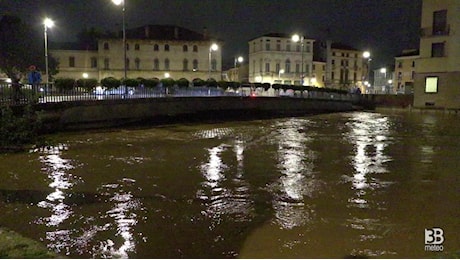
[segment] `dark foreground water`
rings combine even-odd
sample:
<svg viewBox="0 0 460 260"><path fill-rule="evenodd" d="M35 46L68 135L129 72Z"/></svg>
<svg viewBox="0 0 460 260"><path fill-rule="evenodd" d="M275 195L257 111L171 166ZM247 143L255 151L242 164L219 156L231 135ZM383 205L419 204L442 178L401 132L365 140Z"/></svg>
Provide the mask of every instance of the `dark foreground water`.
<svg viewBox="0 0 460 260"><path fill-rule="evenodd" d="M52 250L74 258L105 257L156 258L339 258L357 256L396 258L448 257L460 251L460 121L458 116L400 113L390 114L355 112L295 118L211 124L169 126L156 128L82 134L68 134L57 136L57 145L38 149L29 153L0 155L0 225L41 241ZM425 251L425 229L442 228L444 234L435 236L444 249L442 253Z"/></svg>

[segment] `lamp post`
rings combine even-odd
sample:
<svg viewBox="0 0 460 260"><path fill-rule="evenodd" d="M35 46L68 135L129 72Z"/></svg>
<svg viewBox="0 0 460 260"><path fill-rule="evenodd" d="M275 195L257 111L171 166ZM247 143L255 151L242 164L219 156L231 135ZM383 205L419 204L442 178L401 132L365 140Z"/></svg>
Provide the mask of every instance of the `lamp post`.
<svg viewBox="0 0 460 260"><path fill-rule="evenodd" d="M281 74L282 74L286 71L284 69L280 69L278 73L279 75L279 80L281 80Z"/></svg>
<svg viewBox="0 0 460 260"><path fill-rule="evenodd" d="M304 64L303 65L304 61L303 53L304 47L304 36L299 36L298 34L294 34L291 39L292 39L293 42L299 42L300 40L301 48L301 72L300 81L302 86L303 86L304 72L303 70Z"/></svg>
<svg viewBox="0 0 460 260"><path fill-rule="evenodd" d="M212 79L211 78L211 69L212 55L212 51L217 51L218 49L218 45L215 43L211 44L211 45L209 49L209 63L208 80Z"/></svg>
<svg viewBox="0 0 460 260"><path fill-rule="evenodd" d="M46 82L46 87L48 87L49 81L49 73L48 54L48 47L47 32L47 28L52 28L54 25L54 21L49 18L45 18L43 23L44 25L44 39L45 57L45 64Z"/></svg>
<svg viewBox="0 0 460 260"><path fill-rule="evenodd" d="M387 69L384 67L380 69L380 73L384 74L383 75L382 86L382 92L384 92L386 87L386 82L387 84L386 79L387 75L386 72L387 74Z"/></svg>
<svg viewBox="0 0 460 260"><path fill-rule="evenodd" d="M242 63L244 60L245 59L241 56L237 57L235 57L234 62L234 68L238 67L237 66L237 63Z"/></svg>
<svg viewBox="0 0 460 260"><path fill-rule="evenodd" d="M112 0L113 3L118 6L118 5L122 5L122 25L123 43L123 49L124 63L123 61L124 67L124 80L128 79L127 78L127 61L126 42L126 32L125 13L125 0ZM126 87L126 95L128 90Z"/></svg>
<svg viewBox="0 0 460 260"><path fill-rule="evenodd" d="M365 82L370 82L370 69L371 53L368 51L364 51L362 55L363 58L366 59L367 63L367 69L365 77ZM369 84L365 84L367 90L368 87L369 89Z"/></svg>

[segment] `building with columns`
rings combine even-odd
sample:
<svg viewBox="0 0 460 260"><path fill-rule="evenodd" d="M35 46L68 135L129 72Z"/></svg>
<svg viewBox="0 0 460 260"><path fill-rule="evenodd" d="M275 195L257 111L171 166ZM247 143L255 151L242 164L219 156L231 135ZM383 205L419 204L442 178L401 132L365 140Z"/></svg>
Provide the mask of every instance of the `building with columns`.
<svg viewBox="0 0 460 260"><path fill-rule="evenodd" d="M216 80L221 80L222 64L222 41L212 41L206 32L198 33L179 26L169 25L147 25L140 27L126 30L126 50L127 78L156 78L161 79L167 77L175 79L185 78L191 81L197 78L205 80L210 77ZM55 78L63 78L68 77L77 79L83 77L84 72L91 78L102 79L108 77L114 77L120 79L124 77L124 54L122 37L103 37L98 40L97 50L59 49L51 49L49 53L59 61L59 73ZM219 47L216 51L210 48L212 43L216 43Z"/></svg>
<svg viewBox="0 0 460 260"><path fill-rule="evenodd" d="M249 82L278 83L287 84L300 85L302 80L302 71L304 85L310 85L312 77L313 53L313 39L308 39L302 36L298 42L293 41L291 35L279 33L269 33L256 38L249 41Z"/></svg>

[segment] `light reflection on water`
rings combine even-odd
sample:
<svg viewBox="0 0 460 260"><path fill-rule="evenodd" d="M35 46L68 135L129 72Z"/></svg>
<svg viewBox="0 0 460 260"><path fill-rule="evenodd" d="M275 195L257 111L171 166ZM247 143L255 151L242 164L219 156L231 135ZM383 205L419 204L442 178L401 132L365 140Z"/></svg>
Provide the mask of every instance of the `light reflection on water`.
<svg viewBox="0 0 460 260"><path fill-rule="evenodd" d="M281 173L278 182L272 185L276 190L272 191L276 194L273 201L276 217L276 222L282 227L286 229L291 229L297 226L302 226L307 224L313 218L314 210L308 207L312 206L308 202L308 198L313 196L316 187L313 172L313 161L315 156L315 152L308 150L308 144L311 140L303 130L310 123L308 120L290 119L275 126L275 129L280 129L276 137L278 145L277 154L277 167Z"/></svg>
<svg viewBox="0 0 460 260"><path fill-rule="evenodd" d="M448 232L458 226L458 159L454 155L458 152L460 140L456 131L451 131L449 137L440 136L440 117L416 115L412 118L375 113L358 112L304 117L202 125L178 126L104 133L79 134L66 136L65 144L38 149L30 154L0 157L0 172L5 172L5 184L0 183L0 224L19 230L25 225L32 231L26 234L44 242L51 250L77 258L220 258L225 257L258 258L300 258L360 256L373 257L432 257L423 253L423 229L439 224ZM25 163L33 161L29 169L19 171L6 163L12 158ZM453 251L458 238L448 237L445 248ZM33 185L22 184L34 179ZM445 163L446 169L438 171Z"/></svg>

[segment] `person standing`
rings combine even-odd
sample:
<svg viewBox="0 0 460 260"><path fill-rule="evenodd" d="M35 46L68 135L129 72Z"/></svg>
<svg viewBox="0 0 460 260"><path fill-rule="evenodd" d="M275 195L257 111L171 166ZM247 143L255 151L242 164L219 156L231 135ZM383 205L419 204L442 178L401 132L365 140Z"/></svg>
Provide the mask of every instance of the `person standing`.
<svg viewBox="0 0 460 260"><path fill-rule="evenodd" d="M29 84L32 85L32 89L35 91L38 91L39 84L40 84L42 80L40 72L36 70L36 66L35 65L31 65L29 68L28 79Z"/></svg>

